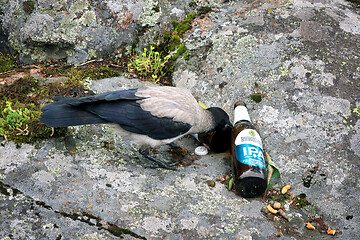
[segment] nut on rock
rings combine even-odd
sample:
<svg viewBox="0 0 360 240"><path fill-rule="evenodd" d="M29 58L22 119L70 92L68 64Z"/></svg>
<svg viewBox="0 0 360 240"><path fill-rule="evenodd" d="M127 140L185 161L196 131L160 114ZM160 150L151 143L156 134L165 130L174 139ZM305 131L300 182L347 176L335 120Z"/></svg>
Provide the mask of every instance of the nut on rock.
<svg viewBox="0 0 360 240"><path fill-rule="evenodd" d="M289 189L290 191L291 186L289 185L284 186L281 190L281 193L284 194L288 192Z"/></svg>

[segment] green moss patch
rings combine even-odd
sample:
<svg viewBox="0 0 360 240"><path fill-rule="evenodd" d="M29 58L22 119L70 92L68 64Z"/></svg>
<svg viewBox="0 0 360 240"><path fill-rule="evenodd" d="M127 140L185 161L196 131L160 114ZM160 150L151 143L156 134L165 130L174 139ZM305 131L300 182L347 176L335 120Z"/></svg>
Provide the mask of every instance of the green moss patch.
<svg viewBox="0 0 360 240"><path fill-rule="evenodd" d="M156 40L160 44L151 44L145 48L146 50L139 52L133 52L128 59L128 71L137 77L143 80L152 81L164 85L173 85L170 81L170 76L175 70L174 63L181 55L188 56L186 46L182 43L181 38L184 33L192 28L192 23L196 16L208 13L212 9L209 7L201 7L198 13L189 13L182 22L172 21L173 30L160 33ZM152 49L153 53L157 53L159 61L151 58L148 49ZM150 69L156 69L161 64L161 69L156 73Z"/></svg>
<svg viewBox="0 0 360 240"><path fill-rule="evenodd" d="M0 91L0 136L4 137L6 140L18 143L33 143L38 140L59 136L63 136L67 133L66 128L61 128L55 129L47 127L37 119L41 113L42 103L56 95L84 95L78 93L84 92L84 88L69 82L62 82L64 83L55 82L46 84L46 82L38 80L30 76L16 79L12 84L1 86Z"/></svg>
<svg viewBox="0 0 360 240"><path fill-rule="evenodd" d="M3 136L6 140L18 143L32 143L39 139L43 139L61 135L65 133L66 129L61 129L55 130L47 127L38 120L41 113L39 102L43 99L40 94L45 91L41 88L40 82L32 77L28 76L17 80L10 85L0 87L0 136ZM50 93L47 94L49 97Z"/></svg>
<svg viewBox="0 0 360 240"><path fill-rule="evenodd" d="M2 73L6 72L10 70L15 66L13 62L9 56L1 55L0 56L0 73Z"/></svg>
<svg viewBox="0 0 360 240"><path fill-rule="evenodd" d="M159 46L159 47L162 51L166 51L168 53L172 52L178 49L179 48L181 48L181 52L183 53L187 50L186 49L185 45L181 44L181 37L186 31L191 29L191 24L194 19L197 16L193 13L189 13L185 19L183 21L179 22L173 21L172 24L174 28L174 30L169 32L165 32L163 37L163 41ZM176 60L176 58L174 59L172 60Z"/></svg>
<svg viewBox="0 0 360 240"><path fill-rule="evenodd" d="M295 202L295 206L299 207L300 208L301 208L311 205L309 201L307 200L306 196L307 195L303 193L301 194L300 194L294 197Z"/></svg>
<svg viewBox="0 0 360 240"><path fill-rule="evenodd" d="M121 73L117 70L110 69L108 66L102 66L96 69L92 69L84 70L84 75L86 78L95 79L100 79L116 77L121 75Z"/></svg>
<svg viewBox="0 0 360 240"><path fill-rule="evenodd" d="M61 61L52 62L42 67L41 74L45 77L55 77L64 76L70 79L76 79L81 82L87 79L95 80L120 76L122 72L126 71L126 64L117 65L112 62L114 61L110 60L99 61L95 61L88 64L84 64L80 66L76 66L68 65L65 62ZM111 65L115 65L118 67L108 67ZM126 62L127 60L121 59L122 62Z"/></svg>
<svg viewBox="0 0 360 240"><path fill-rule="evenodd" d="M6 100L5 107L1 106L2 110L0 116L0 135L4 137L8 141L12 141L18 143L32 143L39 139L44 139L65 134L67 129L62 128L55 131L51 128L46 127L45 125L39 122L38 118L42 112L36 106L35 104L26 104L18 102L12 103Z"/></svg>
<svg viewBox="0 0 360 240"><path fill-rule="evenodd" d="M202 6L204 7L200 7L200 9L198 11L198 15L202 15L206 14L211 11L212 11L212 8L208 6Z"/></svg>
<svg viewBox="0 0 360 240"><path fill-rule="evenodd" d="M178 48L175 55L172 56L172 59L175 60L178 58L187 51L187 49L185 45L183 44L181 44Z"/></svg>
<svg viewBox="0 0 360 240"><path fill-rule="evenodd" d="M250 97L251 100L257 103L260 103L261 102L263 98L263 94L255 93L256 94L251 94Z"/></svg>
<svg viewBox="0 0 360 240"><path fill-rule="evenodd" d="M172 24L174 28L174 32L173 30L174 35L182 36L187 30L191 29L191 23L194 19L196 16L197 15L193 13L189 13L183 21L179 22L173 21Z"/></svg>
<svg viewBox="0 0 360 240"><path fill-rule="evenodd" d="M286 201L291 200L291 196L290 192L287 192L284 194L281 193L280 189L276 188L272 188L274 189L270 189L267 193L266 199L273 202L280 202L282 205L285 204Z"/></svg>

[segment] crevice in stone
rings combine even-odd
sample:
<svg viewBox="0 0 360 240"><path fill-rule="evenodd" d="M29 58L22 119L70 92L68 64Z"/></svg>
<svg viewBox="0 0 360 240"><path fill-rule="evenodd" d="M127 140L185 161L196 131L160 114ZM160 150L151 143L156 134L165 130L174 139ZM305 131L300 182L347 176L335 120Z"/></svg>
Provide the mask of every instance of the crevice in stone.
<svg viewBox="0 0 360 240"><path fill-rule="evenodd" d="M117 237L123 238L123 235L126 234L138 239L142 239L146 240L146 238L135 233L130 230L118 227L116 224L109 223L103 220L99 217L93 215L86 212L76 213L68 213L56 210L42 201L32 199L31 197L26 195L19 190L9 185L5 184L0 180L0 193L9 196L15 196L21 194L28 198L32 203L51 211L64 217L69 218L75 221L79 221L87 224L91 226L96 226L100 230L106 230L111 234Z"/></svg>

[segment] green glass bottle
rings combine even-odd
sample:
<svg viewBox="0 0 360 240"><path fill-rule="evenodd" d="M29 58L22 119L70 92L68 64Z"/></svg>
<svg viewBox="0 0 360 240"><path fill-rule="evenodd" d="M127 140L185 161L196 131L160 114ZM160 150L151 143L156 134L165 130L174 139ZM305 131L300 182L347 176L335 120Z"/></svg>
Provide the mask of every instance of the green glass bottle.
<svg viewBox="0 0 360 240"><path fill-rule="evenodd" d="M231 135L231 149L233 173L235 188L239 195L246 198L257 197L265 192L267 185L267 167L264 158L262 142L261 138L257 130L252 123L246 106L241 100L234 105L234 126Z"/></svg>

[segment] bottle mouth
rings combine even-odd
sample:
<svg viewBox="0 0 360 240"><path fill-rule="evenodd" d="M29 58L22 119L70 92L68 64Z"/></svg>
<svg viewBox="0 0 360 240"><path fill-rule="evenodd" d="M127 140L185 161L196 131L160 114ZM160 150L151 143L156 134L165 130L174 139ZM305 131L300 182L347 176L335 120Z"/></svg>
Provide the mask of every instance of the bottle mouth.
<svg viewBox="0 0 360 240"><path fill-rule="evenodd" d="M247 107L245 103L241 100L237 101L234 105L234 109L235 108L239 106L243 106Z"/></svg>

